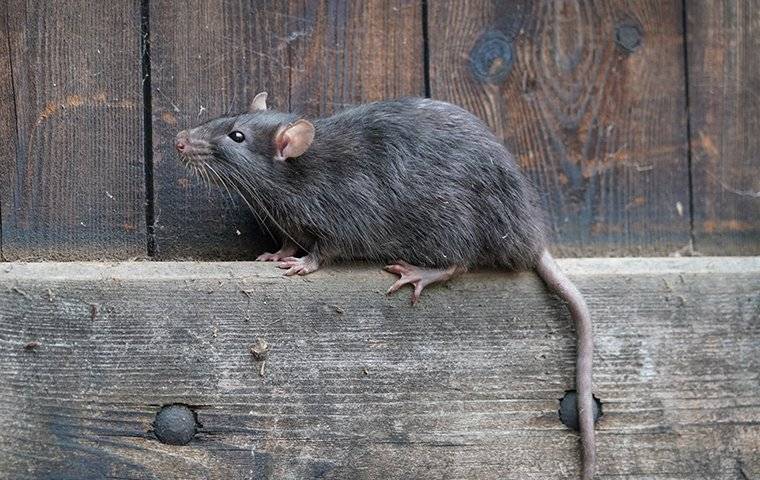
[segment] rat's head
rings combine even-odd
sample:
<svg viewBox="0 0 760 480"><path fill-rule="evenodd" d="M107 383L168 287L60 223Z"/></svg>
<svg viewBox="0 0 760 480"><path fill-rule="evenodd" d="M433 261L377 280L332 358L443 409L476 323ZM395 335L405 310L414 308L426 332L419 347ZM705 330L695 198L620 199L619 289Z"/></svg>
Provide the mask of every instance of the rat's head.
<svg viewBox="0 0 760 480"><path fill-rule="evenodd" d="M248 112L239 115L220 117L178 133L175 142L175 146L184 164L210 181L223 181L220 177L241 176L250 179L251 176L267 176L276 167L276 163L300 156L310 147L314 137L314 127L308 120L298 119L294 115L268 110L266 104L267 92L257 94L252 102Z"/></svg>

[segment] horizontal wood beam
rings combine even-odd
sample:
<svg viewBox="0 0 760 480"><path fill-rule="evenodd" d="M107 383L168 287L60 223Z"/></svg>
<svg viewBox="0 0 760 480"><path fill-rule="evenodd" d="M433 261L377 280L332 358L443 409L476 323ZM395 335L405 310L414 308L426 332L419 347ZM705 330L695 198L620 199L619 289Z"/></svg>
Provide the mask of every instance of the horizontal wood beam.
<svg viewBox="0 0 760 480"><path fill-rule="evenodd" d="M274 265L249 263L78 263L0 264L0 469L7 478L385 478L444 478L501 479L576 478L578 470L578 437L558 420L559 397L573 387L574 335L565 307L531 274L471 273L425 292L419 306L409 306L408 290L391 297L382 295L394 278L374 266L333 267L302 278L283 278ZM560 264L585 293L596 325L595 392L605 412L598 424L599 478L758 478L760 470L760 258L595 259L561 260ZM186 446L159 442L153 424L162 405L187 404L198 430ZM249 350L258 337L270 345L264 361L256 360Z"/></svg>

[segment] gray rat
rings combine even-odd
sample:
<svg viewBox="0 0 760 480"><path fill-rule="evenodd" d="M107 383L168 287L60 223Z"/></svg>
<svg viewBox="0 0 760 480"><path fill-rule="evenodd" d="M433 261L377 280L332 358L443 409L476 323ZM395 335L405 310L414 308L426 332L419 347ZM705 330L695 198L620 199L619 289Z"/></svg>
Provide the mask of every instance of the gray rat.
<svg viewBox="0 0 760 480"><path fill-rule="evenodd" d="M423 289L473 268L488 267L519 271L534 270L554 292L567 302L576 327L578 411L583 450L583 479L592 479L596 465L592 402L592 330L589 312L581 294L559 268L546 248L544 218L536 193L510 153L481 120L464 109L445 102L421 98L380 101L352 107L325 118L309 120L293 114L267 110L265 92L256 95L247 113L214 119L178 134L175 145L186 165L211 182L238 192L265 227L278 233L284 241L279 251L260 255L258 261L279 261L286 275L305 275L332 261L357 259L388 263L385 269L401 277L388 290L389 294L408 284L413 287L412 302L417 302ZM299 249L306 254L296 258Z"/></svg>

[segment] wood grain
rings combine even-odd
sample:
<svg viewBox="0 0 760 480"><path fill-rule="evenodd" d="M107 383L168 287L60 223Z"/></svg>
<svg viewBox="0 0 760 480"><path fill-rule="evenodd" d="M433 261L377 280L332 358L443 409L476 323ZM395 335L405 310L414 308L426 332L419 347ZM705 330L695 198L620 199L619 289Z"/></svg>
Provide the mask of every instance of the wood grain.
<svg viewBox="0 0 760 480"><path fill-rule="evenodd" d="M270 242L259 229L252 214L243 202L220 189L207 187L199 178L194 178L179 162L174 146L176 132L223 114L244 112L258 91L268 91L270 107L288 109L290 68L288 60L287 2L278 0L260 2L233 0L185 0L181 1L155 0L150 3L154 168L156 257L160 259L195 258L250 258Z"/></svg>
<svg viewBox="0 0 760 480"><path fill-rule="evenodd" d="M177 131L223 113L243 111L258 90L268 90L271 107L283 110L293 109L313 114L325 113L342 104L399 95L424 93L420 4L412 1L354 2L244 2L232 0L169 2L159 0L151 3L153 86L153 110L157 257L163 259L187 257L212 259L251 258L269 244L269 238L258 230L253 217L237 198L230 198L215 188L210 190L197 179L191 178L176 160L172 142Z"/></svg>
<svg viewBox="0 0 760 480"><path fill-rule="evenodd" d="M700 253L728 255L760 253L760 135L760 67L760 1L752 0L740 2L726 1L700 2L686 2L688 45L692 167L694 198L694 233L695 249Z"/></svg>
<svg viewBox="0 0 760 480"><path fill-rule="evenodd" d="M380 0L368 2L334 1L301 1L290 2L289 9L292 24L290 36L293 40L291 47L292 74L291 85L291 110L312 115L324 115L357 103L406 96L424 96L424 53L421 2L408 0Z"/></svg>
<svg viewBox="0 0 760 480"><path fill-rule="evenodd" d="M689 195L681 1L676 0L631 2L587 0L552 2L467 0L454 2L430 1L429 7L430 83L432 96L461 104L483 118L512 149L524 169L533 178L547 205L557 253L564 255L647 255L673 252L689 243Z"/></svg>
<svg viewBox="0 0 760 480"><path fill-rule="evenodd" d="M421 304L411 308L407 290L388 298L382 293L394 279L377 268L345 267L321 271L304 278L284 278L272 265L241 263L6 264L0 271L0 456L0 478L335 478L418 478L519 479L578 478L578 438L558 421L558 400L572 385L574 338L566 310L531 274L473 273L425 292ZM604 415L598 424L599 478L682 478L743 479L760 477L760 382L760 260L756 258L696 258L688 259L561 260L560 264L585 293L596 326L595 393L604 403ZM178 402L193 406L203 427L188 446L161 445L151 433L151 422L161 405ZM247 349L260 336L271 345L263 376Z"/></svg>
<svg viewBox="0 0 760 480"><path fill-rule="evenodd" d="M17 117L16 134L2 139L18 143L0 157L0 166L3 254L6 259L44 258L49 259L102 258L127 258L146 255L145 180L143 157L142 100L140 68L140 5L138 0L112 3L73 1L29 2L11 0L3 3L7 13L8 42L12 69L3 69L2 75L12 75Z"/></svg>
<svg viewBox="0 0 760 480"><path fill-rule="evenodd" d="M17 142L16 121L16 109L11 66L10 51L7 23L8 9L7 2L1 2L0 7L0 139L0 159L15 159ZM0 194L0 262L3 258L2 253L2 211L5 207L2 201L2 195ZM6 188L4 183L0 183L0 192ZM0 175L0 182L4 180Z"/></svg>

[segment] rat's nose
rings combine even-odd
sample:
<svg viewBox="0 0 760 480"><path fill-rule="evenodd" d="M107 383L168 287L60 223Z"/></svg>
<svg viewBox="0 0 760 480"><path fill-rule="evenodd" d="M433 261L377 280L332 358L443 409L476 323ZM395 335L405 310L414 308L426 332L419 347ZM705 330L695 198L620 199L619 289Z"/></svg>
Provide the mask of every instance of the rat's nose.
<svg viewBox="0 0 760 480"><path fill-rule="evenodd" d="M189 142L187 137L184 132L185 131L181 132L177 135L175 143L175 147L179 153L183 153L184 151L187 147Z"/></svg>

